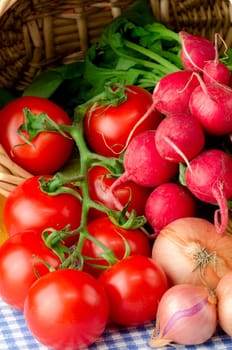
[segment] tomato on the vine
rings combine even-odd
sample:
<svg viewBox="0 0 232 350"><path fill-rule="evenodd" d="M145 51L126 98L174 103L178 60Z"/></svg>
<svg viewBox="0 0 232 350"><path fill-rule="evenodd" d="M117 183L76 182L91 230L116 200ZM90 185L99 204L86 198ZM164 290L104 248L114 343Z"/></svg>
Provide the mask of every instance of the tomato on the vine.
<svg viewBox="0 0 232 350"><path fill-rule="evenodd" d="M103 217L92 221L88 224L87 228L90 235L99 241L103 244L114 253L115 257L120 260L124 257L127 250L127 244L129 249L129 256L138 255L151 256L151 245L149 239L141 230L137 229L131 230L127 230L115 225L108 217ZM107 261L102 255L104 251L99 245L95 243L90 239L86 239L82 250L82 254L87 257L85 259L84 270L88 272L97 277L105 270L103 269L110 267L109 263ZM93 264L99 265L101 267L94 267Z"/></svg>
<svg viewBox="0 0 232 350"><path fill-rule="evenodd" d="M82 206L81 201L75 196L69 193L63 193L55 195L51 195L45 192L41 189L39 180L41 176L37 175L26 180L14 189L7 198L4 208L3 215L4 224L9 235L12 235L19 232L27 230L34 230L42 232L44 230L48 228L53 228L56 230L63 230L68 224L71 230L75 229L80 226ZM52 177L50 174L42 177L47 180ZM73 240L70 236L70 242Z"/></svg>
<svg viewBox="0 0 232 350"><path fill-rule="evenodd" d="M43 276L33 284L29 291L25 302L24 311L25 319L29 329L36 339L45 345L55 350L78 349L91 344L97 340L102 334L108 322L109 308L108 301L104 290L98 280L85 272L71 269L62 269Z"/></svg>
<svg viewBox="0 0 232 350"><path fill-rule="evenodd" d="M18 133L18 128L25 122L24 109L26 108L36 116L43 113L47 114L56 124L72 125L71 119L63 109L53 102L45 98L34 96L24 96L13 100L6 104L0 112L1 125L0 132L0 142L10 158L17 164L34 175L39 174L51 174L60 169L66 162L69 158L73 149L74 144L73 139L69 136L65 137L61 133L57 132L42 131L28 143L25 142ZM28 138L27 132L22 131L24 137Z"/></svg>
<svg viewBox="0 0 232 350"><path fill-rule="evenodd" d="M112 185L115 180L113 177L109 177L110 171L106 168L102 166L93 166L88 172L88 178L89 194L91 199L97 202L102 204L108 208L114 210L120 210L129 203L127 202L130 201L128 208L128 212L132 212L130 211L135 209L136 215L144 215L145 208L145 204L150 193L151 189L137 185L135 182L130 181L118 186L113 192L113 196L110 190L110 186ZM98 210L91 208L89 214L89 220L104 216L104 214Z"/></svg>
<svg viewBox="0 0 232 350"><path fill-rule="evenodd" d="M112 157L118 157L122 152L124 150L129 137L134 136L143 131L156 128L161 120L161 114L155 110L146 118L140 123L139 122L143 116L152 104L152 97L151 93L141 87L129 85L125 89L125 94L128 96L126 100L116 106L105 105L101 106L100 102L93 108L92 104L88 109L84 121L84 132L87 141L92 150L101 155Z"/></svg>
<svg viewBox="0 0 232 350"><path fill-rule="evenodd" d="M162 296L168 287L167 277L163 271L151 258L144 256L132 256L121 260L103 273L99 278L99 280L104 287L108 296L110 308L110 318L111 322L117 324L125 326L136 326L144 324L155 319L157 310L158 304Z"/></svg>
<svg viewBox="0 0 232 350"><path fill-rule="evenodd" d="M38 232L32 231L30 232L22 232L9 237L0 248L0 296L4 301L16 309L23 310L25 298L31 285L37 280L38 276L41 276L49 272L49 265L55 269L60 265L60 260L56 254L46 246Z"/></svg>

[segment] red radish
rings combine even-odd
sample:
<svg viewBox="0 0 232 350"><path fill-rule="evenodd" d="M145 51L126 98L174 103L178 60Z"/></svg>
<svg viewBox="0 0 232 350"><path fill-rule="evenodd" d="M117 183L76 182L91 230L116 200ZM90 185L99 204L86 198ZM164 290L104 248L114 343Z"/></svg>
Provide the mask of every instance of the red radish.
<svg viewBox="0 0 232 350"><path fill-rule="evenodd" d="M124 157L124 164L125 172L113 183L111 187L111 191L119 185L129 180L130 180L142 186L147 187L154 187L168 181L174 177L178 172L178 165L174 163L168 161L161 157L158 152L156 148L155 141L155 130L148 130L135 136L130 142L125 152Z"/></svg>
<svg viewBox="0 0 232 350"><path fill-rule="evenodd" d="M175 162L183 162L188 163L188 161L197 155L203 149L205 142L205 136L203 128L198 120L190 114L184 113L177 113L169 116L163 119L158 126L156 131L155 140L157 149L161 156L166 159Z"/></svg>
<svg viewBox="0 0 232 350"><path fill-rule="evenodd" d="M188 112L189 108L189 99L193 90L200 84L198 78L188 71L181 70L176 72L168 74L161 78L157 84L153 92L153 102L151 106L142 118L142 120L149 116L152 110L156 109L161 113L167 115L173 113L184 113Z"/></svg>
<svg viewBox="0 0 232 350"><path fill-rule="evenodd" d="M161 229L176 219L183 217L191 217L195 216L196 212L196 200L189 190L185 187L177 183L168 182L158 186L152 191L147 200L145 207L145 215L149 223L154 230L154 234L158 234Z"/></svg>
<svg viewBox="0 0 232 350"><path fill-rule="evenodd" d="M204 151L192 160L190 162L190 167L187 167L185 175L185 179L187 187L197 198L204 202L215 204L219 205L219 209L215 211L214 221L217 232L221 233L226 230L228 222L228 209L227 202L232 196L232 158L224 151L217 149L210 149Z"/></svg>
<svg viewBox="0 0 232 350"><path fill-rule="evenodd" d="M217 60L213 60L215 61L209 61L204 65L203 70L203 78L205 83L217 82L221 84L229 85L230 81L231 74L229 68L223 63Z"/></svg>
<svg viewBox="0 0 232 350"><path fill-rule="evenodd" d="M188 33L184 31L180 31L179 34L182 44L182 48L180 53L183 65L184 65L185 69L192 71L198 72L202 71L203 68L206 62L209 61L214 60L216 55L216 51L213 42L201 36L193 35Z"/></svg>
<svg viewBox="0 0 232 350"><path fill-rule="evenodd" d="M189 107L191 112L200 122L208 133L215 135L224 135L232 132L232 89L228 86L222 84L214 83L205 84L203 81L200 81L200 85L193 91L189 101Z"/></svg>
<svg viewBox="0 0 232 350"><path fill-rule="evenodd" d="M231 74L229 68L224 63L219 61L219 55L217 47L218 47L218 39L222 40L224 44L226 49L227 49L227 45L226 44L218 34L216 35L215 36L215 59L211 61L207 61L204 66L203 69L203 80L207 83L217 82L221 84L229 85Z"/></svg>

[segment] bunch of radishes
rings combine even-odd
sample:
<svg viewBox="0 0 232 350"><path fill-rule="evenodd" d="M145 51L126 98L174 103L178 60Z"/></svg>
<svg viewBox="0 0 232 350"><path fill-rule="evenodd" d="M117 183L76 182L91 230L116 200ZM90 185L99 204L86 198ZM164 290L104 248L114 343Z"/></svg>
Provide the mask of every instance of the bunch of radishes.
<svg viewBox="0 0 232 350"><path fill-rule="evenodd" d="M179 34L182 41L181 57L183 62L184 69L163 77L156 86L153 92L153 104L141 120L145 119L154 108L165 116L158 126L156 130L145 132L132 139L126 150L124 160L125 172L114 184L113 189L120 183L129 179L141 185L154 188L147 202L145 210L146 217L156 233L172 220L184 216L193 216L195 212L195 199L215 205L214 223L218 232L224 232L227 226L229 209L228 201L232 196L232 159L228 151L221 146L217 146L218 140L225 137L230 141L230 134L232 134L232 101L231 74L227 66L219 60L217 45L205 38L181 31ZM213 140L209 146L208 139ZM169 203L172 203L172 211L170 208ZM180 177L180 169L182 169L182 173Z"/></svg>

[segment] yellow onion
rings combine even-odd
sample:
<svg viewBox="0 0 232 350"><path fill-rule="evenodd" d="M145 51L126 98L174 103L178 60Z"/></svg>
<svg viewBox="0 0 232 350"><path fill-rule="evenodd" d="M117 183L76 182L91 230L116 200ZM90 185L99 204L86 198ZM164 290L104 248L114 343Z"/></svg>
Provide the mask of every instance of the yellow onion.
<svg viewBox="0 0 232 350"><path fill-rule="evenodd" d="M175 220L162 229L154 242L152 252L152 257L156 263L162 267L168 278L170 285L189 283L196 285L202 285L211 289L215 289L220 279L228 272L232 269L232 235L226 232L222 233L217 233L214 224L205 219L193 217L188 217Z"/></svg>
<svg viewBox="0 0 232 350"><path fill-rule="evenodd" d="M216 289L216 295L218 299L218 321L221 328L230 336L232 336L232 271L230 271L224 276L222 278L219 282Z"/></svg>
<svg viewBox="0 0 232 350"><path fill-rule="evenodd" d="M203 343L212 337L216 329L217 323L216 298L214 294L203 287L189 284L179 284L168 289L163 295L158 306L156 322L156 326L150 340L150 347L161 347L172 343L176 343L184 345L195 345Z"/></svg>

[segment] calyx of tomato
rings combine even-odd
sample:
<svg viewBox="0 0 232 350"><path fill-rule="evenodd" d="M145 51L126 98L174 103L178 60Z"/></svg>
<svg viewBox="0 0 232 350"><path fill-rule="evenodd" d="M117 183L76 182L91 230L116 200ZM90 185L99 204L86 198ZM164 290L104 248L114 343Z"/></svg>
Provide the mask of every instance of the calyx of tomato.
<svg viewBox="0 0 232 350"><path fill-rule="evenodd" d="M32 112L29 108L25 108L23 109L24 117L24 123L20 125L18 129L18 133L21 139L27 144L32 144L31 141L40 133L44 131L57 132L61 133L64 137L70 137L65 133L63 132L59 125L52 120L46 113L41 113L37 115ZM46 130L44 127L46 124Z"/></svg>
<svg viewBox="0 0 232 350"><path fill-rule="evenodd" d="M67 137L72 137L79 152L79 172L68 176L61 172L56 173L55 175L48 179L41 176L39 180L40 184L41 190L51 195L57 195L63 193L68 193L77 197L82 203L81 225L76 229L71 231L68 227L61 231L48 228L43 233L43 238L47 246L53 250L61 258L61 267L74 267L82 270L85 259L82 254L82 250L85 239L89 239L101 247L103 252L100 258L104 258L108 262L109 266L115 264L118 260L113 252L90 234L87 229L87 218L90 208L94 208L107 214L113 223L125 229L136 229L143 226L146 222L145 216L137 216L134 211L128 213L127 208L129 203L124 207L122 211L112 210L103 205L92 200L89 195L88 182L88 172L90 168L97 165L105 167L111 171L115 176L120 176L123 171L123 163L122 158L106 157L95 153L89 150L84 139L83 126L83 118L86 110L86 106L79 106L75 111L73 125L58 125L51 120L48 115L42 113L36 116L27 109L24 110L25 116L25 123L20 127L19 132L25 142L30 142L39 133L44 131L59 132ZM117 86L107 85L105 91L102 95L101 103L113 103L122 103L126 95L124 86ZM78 241L75 247L69 248L62 244L66 237L78 235ZM130 255L130 249L128 244L124 239L125 247L125 256ZM76 184L78 182L80 191L66 184ZM23 130L29 135L28 139L24 139ZM99 101L99 95L97 100Z"/></svg>
<svg viewBox="0 0 232 350"><path fill-rule="evenodd" d="M77 107L74 118L77 122L82 121L88 108L90 108L90 113L98 108L100 108L104 106L107 108L112 106L115 107L125 102L128 98L128 94L125 93L128 88L124 83L120 83L116 84L111 82L107 82L105 85L104 90L103 92L99 94L88 100L88 101Z"/></svg>

